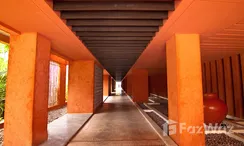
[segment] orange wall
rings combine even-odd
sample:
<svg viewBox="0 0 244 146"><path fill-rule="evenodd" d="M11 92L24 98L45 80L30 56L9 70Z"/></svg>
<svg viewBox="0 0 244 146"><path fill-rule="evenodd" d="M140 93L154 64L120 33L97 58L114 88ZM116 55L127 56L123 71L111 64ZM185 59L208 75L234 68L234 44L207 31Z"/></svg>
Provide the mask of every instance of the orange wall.
<svg viewBox="0 0 244 146"><path fill-rule="evenodd" d="M47 115L48 99L49 65L51 43L47 39L40 35L36 33L24 33L18 36L11 36L10 41L10 49L9 56L6 95L5 111L4 140L4 145L23 145L27 146L39 144L47 139Z"/></svg>
<svg viewBox="0 0 244 146"><path fill-rule="evenodd" d="M68 95L68 101L67 105L68 113L93 113L94 105L94 68L95 62L93 61L71 61L69 65L69 76Z"/></svg>
<svg viewBox="0 0 244 146"><path fill-rule="evenodd" d="M103 75L103 96L109 96L109 82L110 76L108 75Z"/></svg>
<svg viewBox="0 0 244 146"><path fill-rule="evenodd" d="M167 97L167 75L165 73L161 73L161 74L150 75L149 78L149 93L151 93L165 97Z"/></svg>
<svg viewBox="0 0 244 146"><path fill-rule="evenodd" d="M240 55L235 55L221 59L217 60L214 60L210 62L204 62L202 65L203 87L203 88L204 93L209 93L213 92L218 94L220 99L226 103L228 107L228 115L235 116L241 118L243 118L244 114L243 113L243 96L244 88L243 90L244 81L243 83L244 75L244 55L242 54Z"/></svg>
<svg viewBox="0 0 244 146"><path fill-rule="evenodd" d="M126 80L127 78L127 90L126 91L129 96L133 95L132 94L132 75L130 74L131 75L127 75Z"/></svg>
<svg viewBox="0 0 244 146"><path fill-rule="evenodd" d="M126 93L127 91L127 78L124 78L123 82L122 80L122 88Z"/></svg>
<svg viewBox="0 0 244 146"><path fill-rule="evenodd" d="M144 69L133 69L132 72L132 97L134 98L132 98L134 102L147 102L148 100L148 71Z"/></svg>

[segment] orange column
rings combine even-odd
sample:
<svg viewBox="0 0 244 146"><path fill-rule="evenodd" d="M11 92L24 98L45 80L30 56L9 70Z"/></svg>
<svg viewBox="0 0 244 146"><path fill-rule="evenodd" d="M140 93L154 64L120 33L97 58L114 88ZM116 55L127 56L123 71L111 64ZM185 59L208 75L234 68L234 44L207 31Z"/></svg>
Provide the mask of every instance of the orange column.
<svg viewBox="0 0 244 146"><path fill-rule="evenodd" d="M6 95L5 112L4 135L4 145L22 145L26 146L37 145L46 140L48 136L47 133L47 118L48 110L47 112L48 102L49 68L50 51L51 45L49 40L42 36L36 33L22 33L21 35L15 36L11 36L10 41L9 64L8 69Z"/></svg>
<svg viewBox="0 0 244 146"><path fill-rule="evenodd" d="M134 102L147 102L148 100L148 71L144 69L133 69L132 72L132 98Z"/></svg>
<svg viewBox="0 0 244 146"><path fill-rule="evenodd" d="M60 93L58 97L58 105L63 106L61 105L65 105L65 104L66 98L65 100L66 94L65 96L66 90L65 91L66 87L66 64L60 64Z"/></svg>
<svg viewBox="0 0 244 146"><path fill-rule="evenodd" d="M234 116L235 115L234 108L233 90L232 72L231 63L231 62L229 57L227 57L223 59L224 65L224 71L225 87L226 98L226 102L228 109L228 115Z"/></svg>
<svg viewBox="0 0 244 146"><path fill-rule="evenodd" d="M203 62L202 67L202 79L203 89L203 93L206 93L206 87L207 89L206 84L206 76L205 65Z"/></svg>
<svg viewBox="0 0 244 146"><path fill-rule="evenodd" d="M216 63L217 62L214 61L210 62L211 73L211 77L212 89L213 94L214 93L218 93L218 90L217 77Z"/></svg>
<svg viewBox="0 0 244 146"><path fill-rule="evenodd" d="M233 80L233 90L234 96L235 112L235 116L241 118L243 118L243 109L242 92L242 83L241 79L242 80L241 76L240 57L239 55L235 55L231 57L232 66Z"/></svg>
<svg viewBox="0 0 244 146"><path fill-rule="evenodd" d="M103 78L103 96L109 96L109 82L110 76L108 75L104 75Z"/></svg>
<svg viewBox="0 0 244 146"><path fill-rule="evenodd" d="M113 80L111 76L110 75L109 84L110 95L112 95L112 80Z"/></svg>
<svg viewBox="0 0 244 146"><path fill-rule="evenodd" d="M224 87L225 87L224 75L223 64L223 60L221 59L222 60L217 60L217 76L218 80L217 78L218 82L218 94L220 99L225 102L225 91Z"/></svg>
<svg viewBox="0 0 244 146"><path fill-rule="evenodd" d="M68 113L93 113L94 109L94 68L95 62L93 61L71 61L69 64L69 75L68 96L68 100L67 107Z"/></svg>
<svg viewBox="0 0 244 146"><path fill-rule="evenodd" d="M109 92L108 92L110 97L111 93L111 76L109 76L108 81L109 79L108 84L108 88Z"/></svg>
<svg viewBox="0 0 244 146"><path fill-rule="evenodd" d="M168 41L166 46L167 64L168 91L169 119L176 122L175 127L173 125L169 126L169 130L173 128L176 132L170 131L170 137L179 145L196 145L200 146L205 145L205 137L203 129L204 118L203 113L203 103L202 80L201 68L200 45L200 40L198 34L177 34ZM196 128L201 126L200 133L194 132L192 128Z"/></svg>
<svg viewBox="0 0 244 146"><path fill-rule="evenodd" d="M210 63L208 62L206 62L205 65L206 81L206 93L211 93L212 91L212 87L211 76L211 72Z"/></svg>

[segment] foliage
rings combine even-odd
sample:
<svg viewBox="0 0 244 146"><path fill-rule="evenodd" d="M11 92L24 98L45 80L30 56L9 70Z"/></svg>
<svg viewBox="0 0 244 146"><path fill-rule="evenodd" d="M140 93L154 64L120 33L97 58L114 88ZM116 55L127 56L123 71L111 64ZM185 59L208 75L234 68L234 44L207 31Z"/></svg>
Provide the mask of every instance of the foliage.
<svg viewBox="0 0 244 146"><path fill-rule="evenodd" d="M5 99L6 93L6 85L7 75L8 59L8 54L9 46L5 44L1 44L0 42L0 120L2 120L4 116Z"/></svg>
<svg viewBox="0 0 244 146"><path fill-rule="evenodd" d="M0 75L0 120L3 119L4 115L5 102L6 90L6 85L7 73L4 73Z"/></svg>

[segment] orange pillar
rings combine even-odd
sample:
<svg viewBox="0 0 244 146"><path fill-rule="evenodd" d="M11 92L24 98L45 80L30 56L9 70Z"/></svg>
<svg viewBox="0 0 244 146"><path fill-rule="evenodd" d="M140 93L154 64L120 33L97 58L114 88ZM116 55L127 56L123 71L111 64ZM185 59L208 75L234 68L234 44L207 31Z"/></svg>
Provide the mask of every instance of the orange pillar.
<svg viewBox="0 0 244 146"><path fill-rule="evenodd" d="M212 93L214 93L218 94L218 89L217 76L216 61L211 61L213 62L210 62L211 78L212 89Z"/></svg>
<svg viewBox="0 0 244 146"><path fill-rule="evenodd" d="M110 97L111 95L111 76L109 76L108 81L108 90L109 92L108 91Z"/></svg>
<svg viewBox="0 0 244 146"><path fill-rule="evenodd" d="M58 105L63 106L61 105L65 105L65 104L66 98L65 100L66 94L65 96L66 90L66 64L60 64L60 93L58 97Z"/></svg>
<svg viewBox="0 0 244 146"><path fill-rule="evenodd" d="M11 36L10 41L9 64L8 69L6 95L5 112L4 135L4 145L22 145L26 146L37 145L46 140L48 136L47 133L47 118L48 110L47 112L48 102L49 68L50 51L51 45L49 40L42 36L36 33L22 33L21 35L15 36Z"/></svg>
<svg viewBox="0 0 244 146"><path fill-rule="evenodd" d="M225 102L226 101L225 98L225 88L224 90L225 86L224 75L223 64L223 60L221 59L222 60L217 60L217 72L218 88L218 94L220 99Z"/></svg>
<svg viewBox="0 0 244 146"><path fill-rule="evenodd" d="M110 87L109 86L110 90L110 94L112 94L113 90L112 85L113 79L114 78L110 77L110 81L109 85Z"/></svg>
<svg viewBox="0 0 244 146"><path fill-rule="evenodd" d="M232 70L230 57L227 57L223 59L224 67L223 65L224 69L224 76L225 88L226 98L226 102L228 109L228 115L235 116L235 112L234 108L235 108L234 104L233 93L233 85Z"/></svg>
<svg viewBox="0 0 244 146"><path fill-rule="evenodd" d="M69 75L68 96L68 100L67 107L68 113L93 113L94 109L94 72L95 62L93 61L71 61L69 65Z"/></svg>
<svg viewBox="0 0 244 146"><path fill-rule="evenodd" d="M242 78L241 78L240 57L239 55L235 55L231 56L232 69L233 79L233 90L234 96L235 112L235 116L241 118L243 118L243 109L242 92Z"/></svg>
<svg viewBox="0 0 244 146"><path fill-rule="evenodd" d="M172 125L168 128L172 130L172 127L176 132L170 131L170 137L179 145L196 145L200 146L205 145L205 137L203 129L204 118L203 113L203 103L202 80L201 68L200 45L200 40L198 34L176 34L168 41L166 46L167 64L168 91L169 118L169 120L172 120L176 122L175 127ZM195 127L201 127L200 133L194 132L191 126Z"/></svg>
<svg viewBox="0 0 244 146"><path fill-rule="evenodd" d="M104 75L103 78L103 96L109 96L109 82L110 76L108 75Z"/></svg>
<svg viewBox="0 0 244 146"><path fill-rule="evenodd" d="M132 98L134 102L147 102L148 100L148 71L144 69L133 69L132 72Z"/></svg>

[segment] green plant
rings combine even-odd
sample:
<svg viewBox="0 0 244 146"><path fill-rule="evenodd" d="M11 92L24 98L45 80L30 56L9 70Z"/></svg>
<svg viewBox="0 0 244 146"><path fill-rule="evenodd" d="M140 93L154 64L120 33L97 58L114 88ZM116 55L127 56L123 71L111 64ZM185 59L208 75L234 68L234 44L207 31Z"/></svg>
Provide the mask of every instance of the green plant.
<svg viewBox="0 0 244 146"><path fill-rule="evenodd" d="M8 57L9 45L3 44L0 43L0 119L1 121L4 117L5 100L6 92L6 87L7 73L8 61Z"/></svg>
<svg viewBox="0 0 244 146"><path fill-rule="evenodd" d="M0 75L0 120L2 120L4 116L5 101L6 91L6 86L7 74L6 72Z"/></svg>

